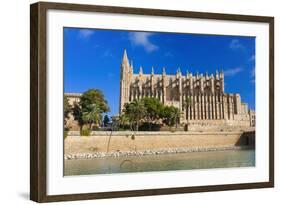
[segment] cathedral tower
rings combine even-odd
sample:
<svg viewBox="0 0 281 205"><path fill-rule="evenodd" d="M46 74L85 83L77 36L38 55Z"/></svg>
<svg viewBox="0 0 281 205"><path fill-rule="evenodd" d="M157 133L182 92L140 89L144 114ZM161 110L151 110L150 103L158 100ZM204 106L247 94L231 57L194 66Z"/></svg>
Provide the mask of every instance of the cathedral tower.
<svg viewBox="0 0 281 205"><path fill-rule="evenodd" d="M121 113L125 103L128 102L129 102L130 92L130 84L133 73L133 69L132 65L130 65L126 50L124 50L124 52L121 64L120 71L120 103L119 112Z"/></svg>

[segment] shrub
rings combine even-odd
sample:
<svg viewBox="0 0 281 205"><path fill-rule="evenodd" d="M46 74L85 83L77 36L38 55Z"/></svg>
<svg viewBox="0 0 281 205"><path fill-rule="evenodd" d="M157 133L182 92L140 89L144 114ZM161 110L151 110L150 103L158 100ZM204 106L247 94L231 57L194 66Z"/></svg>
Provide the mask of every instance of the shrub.
<svg viewBox="0 0 281 205"><path fill-rule="evenodd" d="M159 131L161 127L161 125L147 122L142 123L139 127L139 130L142 131Z"/></svg>
<svg viewBox="0 0 281 205"><path fill-rule="evenodd" d="M132 140L135 140L135 136L134 133L131 137Z"/></svg>
<svg viewBox="0 0 281 205"><path fill-rule="evenodd" d="M99 131L100 130L98 126L97 125L93 125L92 128L93 131Z"/></svg>
<svg viewBox="0 0 281 205"><path fill-rule="evenodd" d="M91 131L88 129L84 129L80 131L80 136L90 136Z"/></svg>
<svg viewBox="0 0 281 205"><path fill-rule="evenodd" d="M66 139L68 135L68 130L64 130L63 136L64 134L64 139Z"/></svg>

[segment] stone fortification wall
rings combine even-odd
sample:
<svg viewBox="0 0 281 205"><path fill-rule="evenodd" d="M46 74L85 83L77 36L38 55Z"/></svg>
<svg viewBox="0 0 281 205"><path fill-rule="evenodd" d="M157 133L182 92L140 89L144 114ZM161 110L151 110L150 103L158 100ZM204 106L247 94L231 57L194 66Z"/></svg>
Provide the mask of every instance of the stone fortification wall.
<svg viewBox="0 0 281 205"><path fill-rule="evenodd" d="M254 127L250 127L250 121L239 120L206 120L202 121L196 120L198 121L189 121L187 129L189 131L252 131L256 129Z"/></svg>
<svg viewBox="0 0 281 205"><path fill-rule="evenodd" d="M110 132L92 132L93 136L87 136L82 137L78 136L68 136L65 140L65 154L89 153L98 152L107 152L107 147L109 152L128 151L156 150L163 149L188 148L203 148L240 146L247 145L250 141L249 139L245 139L250 135L246 135L241 132L187 132L174 132L176 133L168 132L141 132L137 133L127 132L114 132L110 140ZM251 135L252 139L254 138L254 131Z"/></svg>

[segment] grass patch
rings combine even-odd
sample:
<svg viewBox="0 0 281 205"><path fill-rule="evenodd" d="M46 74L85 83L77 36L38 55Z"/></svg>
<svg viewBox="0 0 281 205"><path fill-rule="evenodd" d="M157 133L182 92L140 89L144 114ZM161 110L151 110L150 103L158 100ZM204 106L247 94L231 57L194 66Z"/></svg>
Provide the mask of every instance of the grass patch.
<svg viewBox="0 0 281 205"><path fill-rule="evenodd" d="M84 129L80 131L80 136L90 136L91 130L87 129Z"/></svg>
<svg viewBox="0 0 281 205"><path fill-rule="evenodd" d="M63 136L64 134L64 139L66 139L68 135L68 130L64 130Z"/></svg>

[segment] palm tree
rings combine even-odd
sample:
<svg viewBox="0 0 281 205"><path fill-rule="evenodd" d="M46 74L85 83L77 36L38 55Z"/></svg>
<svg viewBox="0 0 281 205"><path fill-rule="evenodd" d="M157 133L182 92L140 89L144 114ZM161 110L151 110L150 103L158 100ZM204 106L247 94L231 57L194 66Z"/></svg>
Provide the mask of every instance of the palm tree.
<svg viewBox="0 0 281 205"><path fill-rule="evenodd" d="M67 129L67 119L69 119L69 114L71 111L71 107L69 103L69 99L68 101L67 97L64 96L64 106L63 104L64 112L64 128Z"/></svg>
<svg viewBox="0 0 281 205"><path fill-rule="evenodd" d="M80 107L78 103L74 103L74 105L72 109L72 114L74 117L74 121L75 119L78 123L80 130L81 132L85 123L85 121L83 119L83 114L81 106Z"/></svg>
<svg viewBox="0 0 281 205"><path fill-rule="evenodd" d="M143 119L146 113L146 108L144 104L141 100L134 100L134 101L128 104L125 104L125 114L129 117L130 121L135 123L136 125L136 131L138 131L140 121Z"/></svg>
<svg viewBox="0 0 281 205"><path fill-rule="evenodd" d="M142 102L143 102L146 109L146 113L145 118L149 125L149 130L151 131L152 124L157 120L161 117L160 116L163 105L157 98L149 97L144 97L146 98L142 98Z"/></svg>
<svg viewBox="0 0 281 205"><path fill-rule="evenodd" d="M126 124L127 126L129 123L129 119L127 115L125 114L121 114L118 119L118 124L119 122L120 127L124 128Z"/></svg>
<svg viewBox="0 0 281 205"><path fill-rule="evenodd" d="M82 116L83 120L84 121L88 123L89 125L90 130L91 128L93 123L97 124L100 123L101 115L101 111L98 105L94 104L91 104L87 106L86 111L84 111Z"/></svg>
<svg viewBox="0 0 281 205"><path fill-rule="evenodd" d="M175 107L173 114L173 118L174 116L176 128L178 128L178 126L180 115L181 114L180 109L176 108Z"/></svg>
<svg viewBox="0 0 281 205"><path fill-rule="evenodd" d="M186 113L187 111L186 115L189 111L189 109L192 105L192 102L190 98L188 97L187 97L184 103L184 107L186 108ZM187 120L187 115L186 118Z"/></svg>
<svg viewBox="0 0 281 205"><path fill-rule="evenodd" d="M164 106L162 110L161 118L162 118L164 123L168 125L170 128L170 130L172 126L176 125L176 129L177 127L180 116L180 110L177 108L173 106Z"/></svg>

